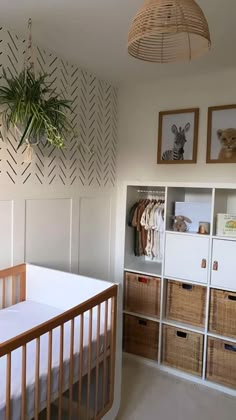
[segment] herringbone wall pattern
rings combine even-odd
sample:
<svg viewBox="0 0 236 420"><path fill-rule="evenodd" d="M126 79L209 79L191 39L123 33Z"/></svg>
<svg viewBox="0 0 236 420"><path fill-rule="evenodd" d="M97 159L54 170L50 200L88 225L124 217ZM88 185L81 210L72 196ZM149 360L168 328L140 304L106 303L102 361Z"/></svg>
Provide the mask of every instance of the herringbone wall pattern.
<svg viewBox="0 0 236 420"><path fill-rule="evenodd" d="M73 112L70 117L77 136L68 136L66 148L60 151L50 146L37 145L34 149L33 161L29 163L24 163L24 147L17 152L17 134L13 132L6 132L1 124L0 153L0 183L24 184L29 183L45 185L61 184L66 186L77 185L97 187L114 186L116 177L116 148L117 126L117 90L107 83L98 79L93 75L64 60L47 50L34 46L33 55L36 70L49 74L49 81L53 90L60 93L73 102ZM26 42L4 28L0 28L0 72L3 66L8 73L13 75L23 69L25 52L27 46Z"/></svg>

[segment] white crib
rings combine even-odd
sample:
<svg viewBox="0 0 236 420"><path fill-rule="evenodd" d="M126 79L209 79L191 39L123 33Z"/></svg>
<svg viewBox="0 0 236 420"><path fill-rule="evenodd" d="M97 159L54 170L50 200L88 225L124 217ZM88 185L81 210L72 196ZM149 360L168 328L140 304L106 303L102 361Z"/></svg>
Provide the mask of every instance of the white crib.
<svg viewBox="0 0 236 420"><path fill-rule="evenodd" d="M0 271L0 294L2 302L0 316L0 420L53 419L101 419L112 407L114 395L116 331L117 297L117 285L102 281L27 264Z"/></svg>

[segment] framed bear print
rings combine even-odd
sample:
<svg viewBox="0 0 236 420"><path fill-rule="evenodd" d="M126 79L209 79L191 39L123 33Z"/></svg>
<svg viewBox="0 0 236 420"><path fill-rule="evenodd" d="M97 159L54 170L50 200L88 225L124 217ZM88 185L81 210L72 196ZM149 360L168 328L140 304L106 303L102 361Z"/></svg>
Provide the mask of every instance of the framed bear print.
<svg viewBox="0 0 236 420"><path fill-rule="evenodd" d="M186 109L171 111L164 111L159 113L158 149L157 163L162 164L173 164L192 163L196 163L197 157L198 128L199 114L199 108L192 108L190 109Z"/></svg>
<svg viewBox="0 0 236 420"><path fill-rule="evenodd" d="M206 163L236 163L236 105L228 105L226 106L220 106L212 107L208 108L208 125L207 146L207 150Z"/></svg>

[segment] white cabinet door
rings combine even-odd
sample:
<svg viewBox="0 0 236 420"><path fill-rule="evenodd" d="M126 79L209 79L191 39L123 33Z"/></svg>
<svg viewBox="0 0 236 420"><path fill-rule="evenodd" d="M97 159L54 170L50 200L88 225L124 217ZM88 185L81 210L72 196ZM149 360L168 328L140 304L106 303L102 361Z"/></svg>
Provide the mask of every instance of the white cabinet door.
<svg viewBox="0 0 236 420"><path fill-rule="evenodd" d="M165 258L165 264L164 273L165 277L169 277L203 283L207 283L208 266L209 244L209 237L197 236L191 236L183 234L176 234L166 233Z"/></svg>
<svg viewBox="0 0 236 420"><path fill-rule="evenodd" d="M213 242L212 265L211 278L211 285L219 287L234 290L236 290L236 272L235 268L236 264L236 241L231 241L220 239L214 239Z"/></svg>

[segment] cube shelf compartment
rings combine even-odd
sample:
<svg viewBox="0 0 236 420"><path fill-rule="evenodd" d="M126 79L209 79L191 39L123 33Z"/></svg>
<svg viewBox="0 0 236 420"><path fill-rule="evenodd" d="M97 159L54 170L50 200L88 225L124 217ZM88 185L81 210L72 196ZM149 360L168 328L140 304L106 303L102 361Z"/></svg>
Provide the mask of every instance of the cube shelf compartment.
<svg viewBox="0 0 236 420"><path fill-rule="evenodd" d="M208 346L207 369L207 379L210 381L216 382L229 387L236 388L236 343L234 344L231 342L221 340L213 338L208 338Z"/></svg>
<svg viewBox="0 0 236 420"><path fill-rule="evenodd" d="M220 290L215 289L211 289L210 302L209 332L210 332L231 337L236 338L236 293Z"/></svg>
<svg viewBox="0 0 236 420"><path fill-rule="evenodd" d="M139 313L149 316L160 317L160 279L152 277L126 272L125 274L124 297L124 309L129 312Z"/></svg>
<svg viewBox="0 0 236 420"><path fill-rule="evenodd" d="M169 319L193 325L199 327L204 327L205 323L206 301L206 294L207 290L206 287L172 280L166 280L167 284L166 305L166 319Z"/></svg>
<svg viewBox="0 0 236 420"><path fill-rule="evenodd" d="M162 348L162 363L174 368L182 370L194 375L201 376L202 374L203 352L203 335L192 332L167 325L163 325Z"/></svg>
<svg viewBox="0 0 236 420"><path fill-rule="evenodd" d="M143 357L150 359L157 360L158 356L159 336L159 323L142 318L126 314L123 314L124 322L123 326L124 330L123 335L123 349L125 352L134 354Z"/></svg>

